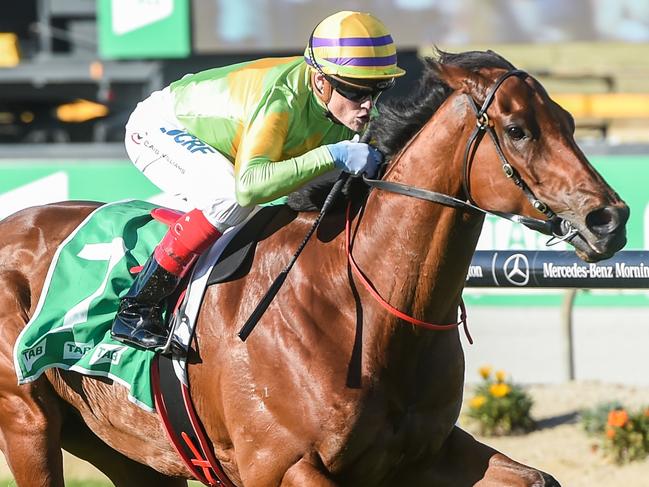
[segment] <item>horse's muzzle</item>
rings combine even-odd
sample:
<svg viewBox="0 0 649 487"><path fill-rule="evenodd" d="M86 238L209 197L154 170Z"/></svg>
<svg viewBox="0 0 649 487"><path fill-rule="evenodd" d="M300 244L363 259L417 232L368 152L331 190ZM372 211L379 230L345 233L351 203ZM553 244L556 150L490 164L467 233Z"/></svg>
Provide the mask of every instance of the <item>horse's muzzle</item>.
<svg viewBox="0 0 649 487"><path fill-rule="evenodd" d="M585 219L585 229L580 229L579 233L571 242L577 250L579 257L589 262L595 262L609 258L626 245L626 225L630 212L629 208L624 204L613 206L606 206L590 211Z"/></svg>
<svg viewBox="0 0 649 487"><path fill-rule="evenodd" d="M607 206L590 212L586 217L586 225L589 230L598 237L603 238L616 234L620 229L624 230L625 225L628 220L630 211L625 204L624 206Z"/></svg>

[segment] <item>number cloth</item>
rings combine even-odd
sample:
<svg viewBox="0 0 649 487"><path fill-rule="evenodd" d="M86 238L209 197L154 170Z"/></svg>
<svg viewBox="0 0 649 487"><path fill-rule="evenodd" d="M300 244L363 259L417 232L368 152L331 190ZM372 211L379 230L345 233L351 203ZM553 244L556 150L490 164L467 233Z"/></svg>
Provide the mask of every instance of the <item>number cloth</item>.
<svg viewBox="0 0 649 487"><path fill-rule="evenodd" d="M133 280L130 269L144 263L167 230L167 226L151 218L150 211L157 206L141 201L129 201L103 205L93 212L58 248L49 269L41 296L34 315L18 338L14 350L14 359L19 385L34 381L46 370L53 367L72 370L88 375L107 377L129 388L129 399L144 409L154 411L154 406L150 383L150 363L154 355L152 351L136 349L113 340L110 335L110 329L119 301L119 296L128 290Z"/></svg>

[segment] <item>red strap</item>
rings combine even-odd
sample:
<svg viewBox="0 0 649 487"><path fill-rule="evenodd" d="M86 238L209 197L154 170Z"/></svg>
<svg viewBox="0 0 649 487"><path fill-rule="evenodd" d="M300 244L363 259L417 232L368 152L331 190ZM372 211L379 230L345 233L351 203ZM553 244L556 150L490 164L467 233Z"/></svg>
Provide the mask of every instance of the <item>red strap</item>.
<svg viewBox="0 0 649 487"><path fill-rule="evenodd" d="M465 334L470 344L474 344L468 329L466 309L462 298L459 303L460 315L460 319L458 323L444 324L435 324L423 321L405 314L391 305L387 301L383 299L374 286L359 268L352 255L351 230L351 221L350 214L351 202L347 205L345 226L346 250L348 260L353 272L376 301L391 314L414 325L428 329L442 331L456 328L462 323Z"/></svg>

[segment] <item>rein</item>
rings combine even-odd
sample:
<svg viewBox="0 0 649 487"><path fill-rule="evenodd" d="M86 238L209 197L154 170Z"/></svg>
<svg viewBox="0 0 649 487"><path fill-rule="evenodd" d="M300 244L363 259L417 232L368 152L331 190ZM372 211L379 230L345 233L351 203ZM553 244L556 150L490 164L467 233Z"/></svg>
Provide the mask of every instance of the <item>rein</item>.
<svg viewBox="0 0 649 487"><path fill-rule="evenodd" d="M552 230L552 223L548 220L542 220L531 217L505 212L501 212L484 209L472 203L467 202L446 194L419 188L400 183L385 181L377 179L370 179L363 176L363 181L370 186L382 190L440 204L458 209L463 209L477 213L490 214L509 220L513 222L522 224L531 229L538 231L547 235L553 235ZM558 234L553 236L559 238Z"/></svg>
<svg viewBox="0 0 649 487"><path fill-rule="evenodd" d="M385 309L391 314L402 320L406 321L412 324L429 330L442 331L454 329L462 325L469 344L473 344L473 340L468 329L466 308L462 297L459 304L460 314L460 319L457 323L443 324L437 324L426 322L410 316L397 309L386 301L379 293L362 271L354 259L352 253L351 222L350 212L351 206L351 202L349 202L346 209L345 230L345 245L348 262L353 272L374 299Z"/></svg>
<svg viewBox="0 0 649 487"><path fill-rule="evenodd" d="M467 201L446 194L410 186L405 184L363 177L364 182L371 187L386 191L432 202L455 208L483 214L490 214L522 224L531 229L550 236L546 246L551 246L563 241L569 241L579 232L569 222L559 217L550 209L548 205L536 197L533 192L521 177L518 172L508 161L500 145L491 121L486 112L495 97L495 93L505 80L512 76L523 78L529 76L526 72L519 70L512 70L501 75L488 92L480 109L471 96L467 95L471 106L476 116L476 125L467 142L464 152L462 174L462 185ZM534 208L549 219L544 220L512 213L489 210L479 207L473 199L470 192L469 177L472 158L472 149L477 147L485 133L489 134L502 164L503 173L522 190ZM555 228L566 230L564 234L555 233Z"/></svg>
<svg viewBox="0 0 649 487"><path fill-rule="evenodd" d="M449 195L400 183L368 178L363 175L364 182L371 187L448 206L454 208L467 210L475 213L490 214L515 222L552 237L545 245L550 246L562 241L572 239L577 233L570 223L556 215L547 204L537 198L516 170L508 161L500 145L491 121L486 112L495 97L495 93L505 80L512 76L523 78L529 76L526 72L519 70L512 70L502 74L490 88L480 109L471 96L467 95L476 117L476 125L467 142L464 153L462 171L462 185L466 201ZM479 207L470 195L469 176L472 159L472 149L477 147L486 132L490 135L501 163L503 171L507 177L522 190L534 208L546 216L548 220L544 220L512 213L489 210ZM446 330L456 328L462 324L469 343L473 342L468 330L465 305L461 298L459 305L460 311L460 322L448 324L436 324L425 322L409 316L395 308L382 298L374 286L364 274L355 261L352 254L350 202L347 207L345 226L345 237L347 258L352 271L376 301L391 314L414 325L433 330ZM555 224L560 229L565 229L566 233L562 235L554 232Z"/></svg>

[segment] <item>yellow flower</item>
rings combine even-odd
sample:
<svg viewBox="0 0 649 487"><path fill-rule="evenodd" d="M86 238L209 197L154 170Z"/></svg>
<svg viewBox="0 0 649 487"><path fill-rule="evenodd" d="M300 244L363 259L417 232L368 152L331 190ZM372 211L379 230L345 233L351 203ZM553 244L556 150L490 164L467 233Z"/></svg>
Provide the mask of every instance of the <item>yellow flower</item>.
<svg viewBox="0 0 649 487"><path fill-rule="evenodd" d="M495 374L496 380L499 382L504 382L506 377L506 375L504 371L502 370L498 370Z"/></svg>
<svg viewBox="0 0 649 487"><path fill-rule="evenodd" d="M473 397L470 402L470 407L474 409L480 409L486 402L486 397L482 395L478 395L474 397Z"/></svg>
<svg viewBox="0 0 649 487"><path fill-rule="evenodd" d="M493 384L489 387L489 391L493 397L500 398L506 396L510 393L511 389L510 386L504 383L497 383Z"/></svg>
<svg viewBox="0 0 649 487"><path fill-rule="evenodd" d="M492 370L491 366L486 365L479 368L479 373L483 379L487 379L490 377Z"/></svg>

